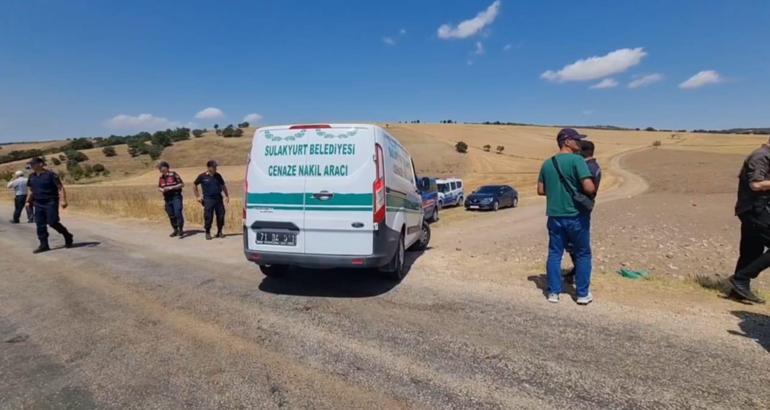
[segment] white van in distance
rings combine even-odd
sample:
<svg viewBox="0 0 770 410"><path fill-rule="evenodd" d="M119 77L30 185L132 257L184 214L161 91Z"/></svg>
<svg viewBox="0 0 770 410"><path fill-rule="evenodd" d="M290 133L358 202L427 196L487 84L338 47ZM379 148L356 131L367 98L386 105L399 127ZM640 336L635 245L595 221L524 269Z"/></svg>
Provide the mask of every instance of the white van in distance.
<svg viewBox="0 0 770 410"><path fill-rule="evenodd" d="M443 178L436 180L439 194L439 204L441 208L451 206L459 206L464 204L464 185L462 180L458 178Z"/></svg>
<svg viewBox="0 0 770 410"><path fill-rule="evenodd" d="M245 183L244 218L244 249L246 258L259 265L265 276L279 275L292 266L320 268L351 267L378 268L399 281L405 273L405 249L410 248L420 250L427 248L431 230L423 220L422 205L412 158L399 142L379 126L360 124L314 124L263 127L255 131Z"/></svg>

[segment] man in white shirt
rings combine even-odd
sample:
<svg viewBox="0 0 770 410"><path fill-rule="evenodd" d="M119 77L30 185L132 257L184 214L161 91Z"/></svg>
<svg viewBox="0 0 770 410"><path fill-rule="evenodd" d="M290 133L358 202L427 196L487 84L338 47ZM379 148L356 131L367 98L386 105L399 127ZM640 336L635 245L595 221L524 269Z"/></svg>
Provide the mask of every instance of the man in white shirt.
<svg viewBox="0 0 770 410"><path fill-rule="evenodd" d="M16 171L14 175L14 179L10 181L7 185L8 188L13 190L15 195L14 202L15 207L13 215L12 223L19 223L23 207L26 208L27 221L32 224L33 220L33 216L31 211L31 207L26 205L27 189L27 180L22 171Z"/></svg>

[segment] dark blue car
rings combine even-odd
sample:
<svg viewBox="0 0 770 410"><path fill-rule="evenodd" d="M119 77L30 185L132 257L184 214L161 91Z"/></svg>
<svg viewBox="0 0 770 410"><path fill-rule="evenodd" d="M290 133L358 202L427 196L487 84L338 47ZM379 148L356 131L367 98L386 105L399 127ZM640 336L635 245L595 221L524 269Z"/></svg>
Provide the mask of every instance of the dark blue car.
<svg viewBox="0 0 770 410"><path fill-rule="evenodd" d="M508 207L517 207L519 198L518 193L513 187L506 185L487 185L479 188L466 198L464 205L467 210L491 210L496 211L501 208Z"/></svg>
<svg viewBox="0 0 770 410"><path fill-rule="evenodd" d="M418 186L422 199L422 204L424 215L424 220L430 223L437 222L439 218L438 193L437 184L435 178L424 177L418 180Z"/></svg>

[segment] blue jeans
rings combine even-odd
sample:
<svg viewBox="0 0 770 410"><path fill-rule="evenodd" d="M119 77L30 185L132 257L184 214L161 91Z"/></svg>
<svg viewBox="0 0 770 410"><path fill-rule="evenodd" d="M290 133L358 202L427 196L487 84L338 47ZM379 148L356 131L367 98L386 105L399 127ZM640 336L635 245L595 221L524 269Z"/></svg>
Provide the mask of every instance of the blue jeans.
<svg viewBox="0 0 770 410"><path fill-rule="evenodd" d="M558 294L562 293L562 284L561 265L566 246L572 244L575 257L575 265L576 275L575 280L577 297L587 296L589 292L592 266L592 258L590 244L590 215L585 214L573 217L549 217L547 225L549 236L549 250L546 267L548 283L548 292Z"/></svg>

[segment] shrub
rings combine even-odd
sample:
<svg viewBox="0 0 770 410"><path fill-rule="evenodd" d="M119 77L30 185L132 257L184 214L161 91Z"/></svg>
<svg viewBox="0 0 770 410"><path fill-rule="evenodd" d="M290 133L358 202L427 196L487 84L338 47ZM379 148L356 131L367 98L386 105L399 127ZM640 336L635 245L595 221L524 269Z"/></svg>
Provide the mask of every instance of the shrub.
<svg viewBox="0 0 770 410"><path fill-rule="evenodd" d="M192 132L192 133L195 138L199 138L203 136L205 131L200 129L194 129Z"/></svg>
<svg viewBox="0 0 770 410"><path fill-rule="evenodd" d="M52 163L56 166L58 166L62 164L62 161L60 160L56 157L52 157L51 159Z"/></svg>
<svg viewBox="0 0 770 410"><path fill-rule="evenodd" d="M504 150L505 149L504 146L501 145L496 147L496 152L501 155Z"/></svg>
<svg viewBox="0 0 770 410"><path fill-rule="evenodd" d="M656 131L656 129L652 127L647 127L646 129L645 127L645 131L652 132Z"/></svg>
<svg viewBox="0 0 770 410"><path fill-rule="evenodd" d="M2 179L6 181L10 181L13 178L14 174L12 171L8 170L3 170L5 171L0 171L0 179Z"/></svg>
<svg viewBox="0 0 770 410"><path fill-rule="evenodd" d="M243 136L243 130L242 128L238 128L234 130L233 137L234 137L238 138Z"/></svg>
<svg viewBox="0 0 770 410"><path fill-rule="evenodd" d="M222 136L225 138L230 138L234 136L235 131L232 125L228 125L222 132Z"/></svg>
<svg viewBox="0 0 770 410"><path fill-rule="evenodd" d="M483 146L483 150L486 152L490 152L491 150L491 145L487 144Z"/></svg>
<svg viewBox="0 0 770 410"><path fill-rule="evenodd" d="M94 173L98 174L103 173L107 170L106 169L103 164L97 163L98 164L94 164L92 168Z"/></svg>
<svg viewBox="0 0 770 410"><path fill-rule="evenodd" d="M77 181L83 178L84 174L84 171L82 167L77 163L73 163L75 164L68 165L68 171L70 176L73 180Z"/></svg>
<svg viewBox="0 0 770 410"><path fill-rule="evenodd" d="M90 149L94 147L94 145L92 141L86 138L76 138L69 143L66 147L67 149L78 150Z"/></svg>
<svg viewBox="0 0 770 410"><path fill-rule="evenodd" d="M83 176L86 178L90 178L93 176L94 172L93 167L89 164L87 164L81 168L83 168Z"/></svg>
<svg viewBox="0 0 770 410"><path fill-rule="evenodd" d="M58 157L59 160L62 161L66 161L67 158L66 157L64 154L60 154Z"/></svg>
<svg viewBox="0 0 770 410"><path fill-rule="evenodd" d="M457 152L462 153L467 153L468 149L468 145L464 142L463 141L459 141L459 142L455 144L455 148Z"/></svg>
<svg viewBox="0 0 770 410"><path fill-rule="evenodd" d="M147 152L152 160L156 160L159 159L162 153L164 148L163 146L156 145L152 145L147 148Z"/></svg>
<svg viewBox="0 0 770 410"><path fill-rule="evenodd" d="M102 149L103 154L107 157L113 157L117 155L117 153L114 147L112 146L107 146Z"/></svg>
<svg viewBox="0 0 770 410"><path fill-rule="evenodd" d="M79 151L73 150L66 150L65 153L68 163L72 162L77 163L83 162L88 160L89 159L87 155Z"/></svg>
<svg viewBox="0 0 770 410"><path fill-rule="evenodd" d="M238 128L245 128L249 127L250 123L246 121L243 122L238 124Z"/></svg>
<svg viewBox="0 0 770 410"><path fill-rule="evenodd" d="M652 146L656 148L661 146L662 144L663 143L659 140L657 140L653 142Z"/></svg>

